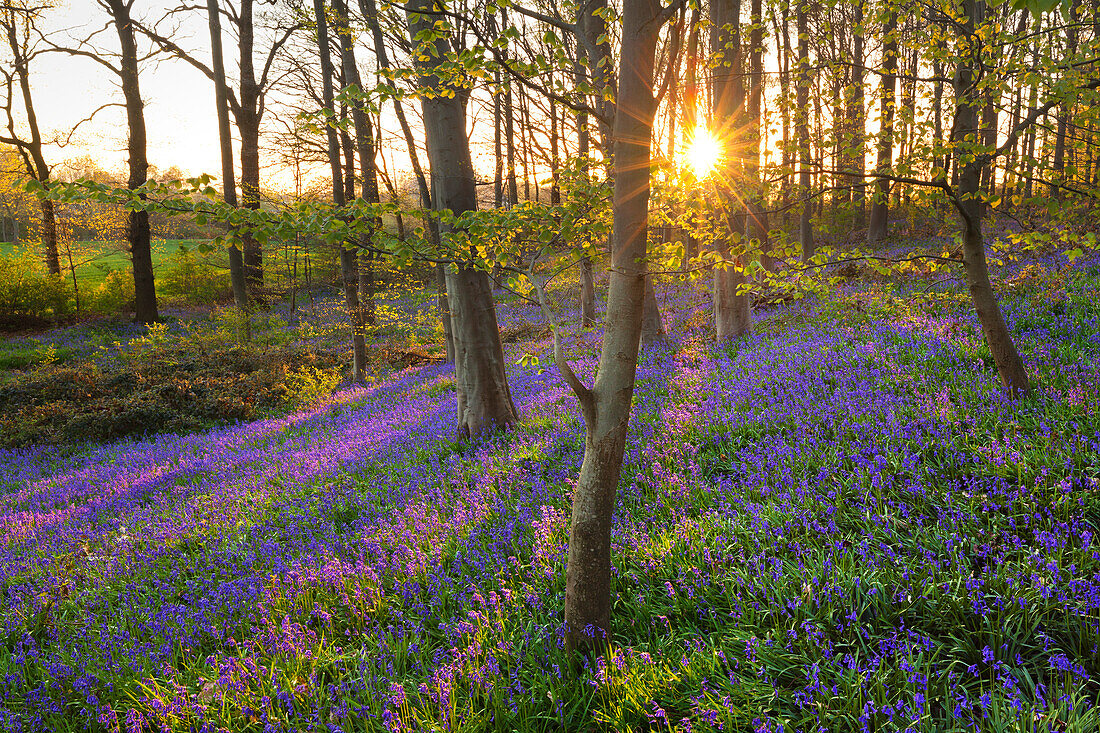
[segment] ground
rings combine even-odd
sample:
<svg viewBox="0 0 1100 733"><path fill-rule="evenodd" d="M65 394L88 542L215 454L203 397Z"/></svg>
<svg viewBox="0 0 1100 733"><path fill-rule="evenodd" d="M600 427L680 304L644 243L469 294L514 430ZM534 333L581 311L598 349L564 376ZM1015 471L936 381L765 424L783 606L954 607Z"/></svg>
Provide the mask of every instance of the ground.
<svg viewBox="0 0 1100 733"><path fill-rule="evenodd" d="M754 334L721 349L709 343L707 294L700 283L663 282L659 287L672 342L644 350L613 536L613 632L604 658L571 674L561 635L567 517L584 441L576 403L556 373L526 359L508 372L522 423L507 434L467 446L454 441L455 402L451 367L431 363L385 373L369 386L345 388L303 411L186 434L165 434L81 448L65 456L43 445L0 453L0 618L0 726L9 730L853 730L1096 730L1100 725L1100 441L1095 417L1100 399L1100 262L1094 252L1072 264L1058 253L999 272L1006 313L1037 386L1035 396L1015 403L1004 397L963 292L957 285L858 279L813 299L759 312ZM510 363L548 347L536 308L514 302L501 308L502 327L530 338L506 345ZM600 333L570 331L567 347L580 374L591 379Z"/></svg>

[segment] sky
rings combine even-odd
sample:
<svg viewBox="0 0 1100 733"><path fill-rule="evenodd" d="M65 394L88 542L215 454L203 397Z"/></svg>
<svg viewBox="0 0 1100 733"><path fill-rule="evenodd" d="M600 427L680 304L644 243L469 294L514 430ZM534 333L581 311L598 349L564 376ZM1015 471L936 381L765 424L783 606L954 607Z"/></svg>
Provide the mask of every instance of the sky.
<svg viewBox="0 0 1100 733"><path fill-rule="evenodd" d="M142 67L140 83L146 110L149 161L161 170L177 165L184 174L220 173L212 83L191 66L172 58ZM73 127L103 103L123 101L115 76L92 60L54 52L37 58L32 69L32 86L39 122L45 137L66 136ZM48 161L56 166L66 160L88 155L108 170L123 172L126 166L127 127L123 108L114 106L98 113L92 121L81 124L71 143L63 148L53 147L47 151ZM108 18L95 0L62 0L60 9L49 14L43 26L61 39L79 39L104 26ZM183 27L184 36L189 38L188 47L209 55L209 41L203 15ZM159 18L165 3L137 2L145 17ZM103 45L112 49L118 46L113 26L101 35Z"/></svg>

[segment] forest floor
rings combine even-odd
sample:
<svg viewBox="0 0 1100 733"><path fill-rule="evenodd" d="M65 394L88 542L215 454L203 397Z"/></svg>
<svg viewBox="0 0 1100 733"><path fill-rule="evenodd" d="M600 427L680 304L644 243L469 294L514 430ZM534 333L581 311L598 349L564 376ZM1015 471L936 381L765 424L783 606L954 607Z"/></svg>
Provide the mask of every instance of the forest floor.
<svg viewBox="0 0 1100 733"><path fill-rule="evenodd" d="M711 344L708 294L699 284L665 283L660 289L670 342L644 350L613 534L613 630L605 660L571 674L561 635L566 525L584 439L575 400L556 373L527 360L508 369L521 423L508 433L469 446L454 442L455 393L451 367L436 362L380 371L372 385L341 389L306 409L195 432L162 434L61 451L49 443L0 452L0 728L13 731L104 730L316 731L395 730L990 730L1096 731L1100 719L1100 258L1092 251L1071 265L1057 252L1001 273L1004 308L1038 389L1017 403L1004 398L963 288L917 281L853 280L826 295L759 314L754 334L722 349ZM517 302L500 307L509 363L550 347L536 308ZM600 333L571 328L566 346L580 374L593 375ZM415 322L401 336L402 349L419 345Z"/></svg>

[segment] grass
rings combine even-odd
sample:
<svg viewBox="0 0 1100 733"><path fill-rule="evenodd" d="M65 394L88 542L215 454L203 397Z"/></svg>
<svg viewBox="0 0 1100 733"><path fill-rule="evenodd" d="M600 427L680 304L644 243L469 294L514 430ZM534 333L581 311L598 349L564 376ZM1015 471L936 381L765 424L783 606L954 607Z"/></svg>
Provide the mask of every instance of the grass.
<svg viewBox="0 0 1100 733"><path fill-rule="evenodd" d="M385 730L1096 731L1100 690L1100 484L1098 286L1088 269L1044 263L1012 280L1005 308L1039 388L1031 399L1013 403L1002 397L963 299L917 295L903 284L853 284L816 303L784 309L728 351L690 340L644 351L613 537L613 627L605 659L577 664L562 650L561 615L570 493L584 445L574 400L554 373L514 364L508 375L522 418L515 430L471 446L453 442L454 380L449 368L434 363L402 370L297 414L185 436L171 434L95 447L63 460L34 449L0 459L0 614L5 620L0 656L0 726L15 730ZM671 333L684 333L706 304L695 287L665 283L664 313ZM590 380L599 333L576 332L567 338L576 368ZM543 339L522 304L501 308L501 328ZM506 345L510 362L547 344L527 341Z"/></svg>

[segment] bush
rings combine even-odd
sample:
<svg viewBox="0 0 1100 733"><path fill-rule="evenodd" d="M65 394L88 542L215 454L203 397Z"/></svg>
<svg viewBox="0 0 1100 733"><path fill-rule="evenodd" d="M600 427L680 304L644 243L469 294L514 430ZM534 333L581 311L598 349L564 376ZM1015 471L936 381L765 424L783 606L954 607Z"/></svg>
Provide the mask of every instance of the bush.
<svg viewBox="0 0 1100 733"><path fill-rule="evenodd" d="M0 258L0 314L16 322L13 317L26 316L50 320L73 312L75 303L72 292L61 275L46 275L39 272L34 268L7 258Z"/></svg>
<svg viewBox="0 0 1100 733"><path fill-rule="evenodd" d="M118 270L108 270L102 283L88 295L88 309L97 312L111 314L133 310L135 298L134 283L132 273Z"/></svg>
<svg viewBox="0 0 1100 733"><path fill-rule="evenodd" d="M172 255L168 265L158 278L158 290L165 295L178 298L188 303L206 305L224 302L232 298L232 291L229 273L221 270L207 257L200 257L191 252L181 250Z"/></svg>
<svg viewBox="0 0 1100 733"><path fill-rule="evenodd" d="M295 346L278 347L223 345L201 339L172 338L159 323L127 347L116 364L102 369L88 363L70 366L47 362L22 373L16 373L0 387L0 448L14 448L36 443L73 445L162 432L187 432L226 422L258 418L317 402L332 392L342 379L342 356L338 353L318 353Z"/></svg>

